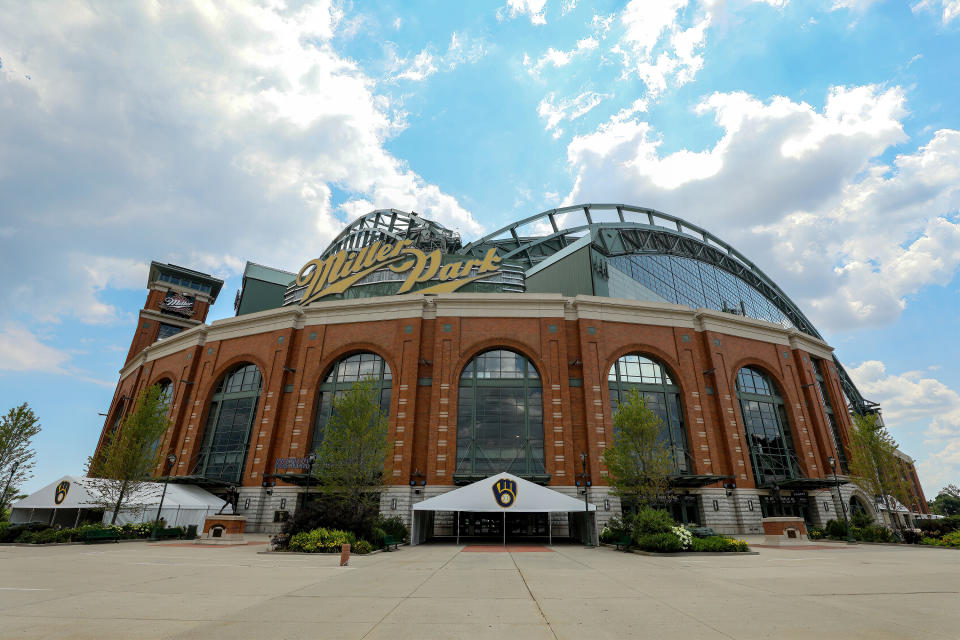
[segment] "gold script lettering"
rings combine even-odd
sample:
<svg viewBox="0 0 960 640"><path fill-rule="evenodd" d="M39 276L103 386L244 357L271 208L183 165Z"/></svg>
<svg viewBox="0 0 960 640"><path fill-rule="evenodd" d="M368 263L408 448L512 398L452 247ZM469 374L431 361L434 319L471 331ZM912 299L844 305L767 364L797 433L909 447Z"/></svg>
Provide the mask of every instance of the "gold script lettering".
<svg viewBox="0 0 960 640"><path fill-rule="evenodd" d="M306 263L297 275L296 285L306 287L300 304L305 305L330 295L344 292L365 276L386 266L396 273L410 272L397 291L397 295L408 292L416 285L435 279L440 280L439 284L418 290L424 293L452 292L464 285L499 271L500 258L494 249L490 248L482 260L474 259L443 264L443 256L438 248L428 254L411 246L412 240L403 240L391 245L377 241L357 251L343 250L324 259L315 259ZM478 272L471 276L474 267Z"/></svg>

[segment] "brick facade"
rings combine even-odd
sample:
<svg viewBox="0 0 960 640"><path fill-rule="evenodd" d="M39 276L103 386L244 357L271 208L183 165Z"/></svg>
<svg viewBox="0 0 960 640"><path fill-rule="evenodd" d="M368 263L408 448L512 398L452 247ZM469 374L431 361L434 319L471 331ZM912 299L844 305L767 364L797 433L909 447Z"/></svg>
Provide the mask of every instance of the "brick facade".
<svg viewBox="0 0 960 640"><path fill-rule="evenodd" d="M178 456L173 475L190 475L198 455L211 398L223 376L240 363L254 363L261 371L263 384L242 480L240 510L252 531L276 529L274 510L294 511L299 488L279 482L264 488L264 476L273 473L276 458L306 456L317 409L318 387L336 362L353 352L370 351L385 359L393 375L388 429L393 448L385 469L389 489L382 495L382 508L408 519L412 503L453 488L459 375L471 358L493 347L520 352L536 366L542 382L545 460L550 487L576 496L575 475L580 472L580 451L587 451L593 503L613 498L610 511L597 511L601 522L619 511L619 500L609 495L600 455L613 439L608 372L618 357L635 352L662 362L681 391L683 415L694 474L729 476L737 486L730 497L721 482L690 491L700 496L701 522L724 532L760 532L760 507L749 454L735 387L736 372L746 364L762 370L775 381L782 394L797 454L807 478L829 477L828 456L835 456L825 412L814 387L814 357L823 360L823 372L834 408L845 406L829 346L810 336L767 322L704 309L586 296L571 298L550 294L444 294L435 296L408 295L313 304L307 307L286 307L200 325L159 342L151 342L138 329L104 428L105 435L115 420L121 398L133 398L146 386L169 380L174 386L171 411L172 425L162 442L162 451ZM845 411L835 413L844 442L851 424ZM830 501L827 491L810 492L812 503ZM409 485L416 471L427 484L414 488Z"/></svg>

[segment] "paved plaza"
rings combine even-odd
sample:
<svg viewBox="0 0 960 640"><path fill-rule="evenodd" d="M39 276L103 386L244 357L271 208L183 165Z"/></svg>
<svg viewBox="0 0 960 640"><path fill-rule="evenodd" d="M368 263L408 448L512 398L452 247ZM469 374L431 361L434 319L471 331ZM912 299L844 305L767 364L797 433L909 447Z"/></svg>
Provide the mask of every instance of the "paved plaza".
<svg viewBox="0 0 960 640"><path fill-rule="evenodd" d="M756 556L654 557L559 544L550 551L464 552L464 546L432 544L352 559L348 568L338 567L338 555L261 554L264 544L215 548L192 545L133 542L94 546L0 547L0 638L94 638L98 640L165 638L361 638L397 640L407 638L562 638L591 640L605 638L959 638L960 630L960 551L880 546L818 546L809 550L761 548Z"/></svg>

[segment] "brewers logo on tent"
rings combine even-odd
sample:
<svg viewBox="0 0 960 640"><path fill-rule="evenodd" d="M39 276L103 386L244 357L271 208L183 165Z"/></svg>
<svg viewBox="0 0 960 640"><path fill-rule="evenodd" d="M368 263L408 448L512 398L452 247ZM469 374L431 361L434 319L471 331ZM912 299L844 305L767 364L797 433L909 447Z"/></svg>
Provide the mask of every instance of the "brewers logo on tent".
<svg viewBox="0 0 960 640"><path fill-rule="evenodd" d="M516 499L517 487L516 481L508 479L499 479L492 487L493 492L498 505L505 508L511 507L514 503Z"/></svg>
<svg viewBox="0 0 960 640"><path fill-rule="evenodd" d="M59 483L56 488L55 493L55 503L58 505L62 503L65 499L70 487L70 483L65 480Z"/></svg>

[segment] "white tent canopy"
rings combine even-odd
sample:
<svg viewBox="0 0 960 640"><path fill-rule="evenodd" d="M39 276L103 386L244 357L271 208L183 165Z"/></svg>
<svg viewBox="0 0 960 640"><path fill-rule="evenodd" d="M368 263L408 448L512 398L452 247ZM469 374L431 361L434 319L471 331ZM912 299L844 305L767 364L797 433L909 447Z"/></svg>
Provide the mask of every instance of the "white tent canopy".
<svg viewBox="0 0 960 640"><path fill-rule="evenodd" d="M80 519L82 511L103 509L94 498L95 490L87 482L87 478L67 475L49 484L23 499L11 504L11 523L40 521L71 526ZM201 526L206 515L216 513L225 504L223 500L199 487L181 484L168 484L160 517L166 520L168 526L186 526L193 524ZM146 483L139 492L129 499L130 508L122 508L117 520L118 525L133 522L152 522L156 516L163 490L163 483ZM112 518L112 510L103 514L103 522L108 523ZM65 493L58 504L58 491L65 488Z"/></svg>
<svg viewBox="0 0 960 640"><path fill-rule="evenodd" d="M508 473L503 472L460 488L417 503L413 507L413 525L411 535L411 544L418 544L426 539L426 526L429 521L428 513L439 511L452 512L553 513L575 513L587 511L596 513L596 506L579 500ZM512 495L505 504L500 500L505 488L511 489Z"/></svg>

